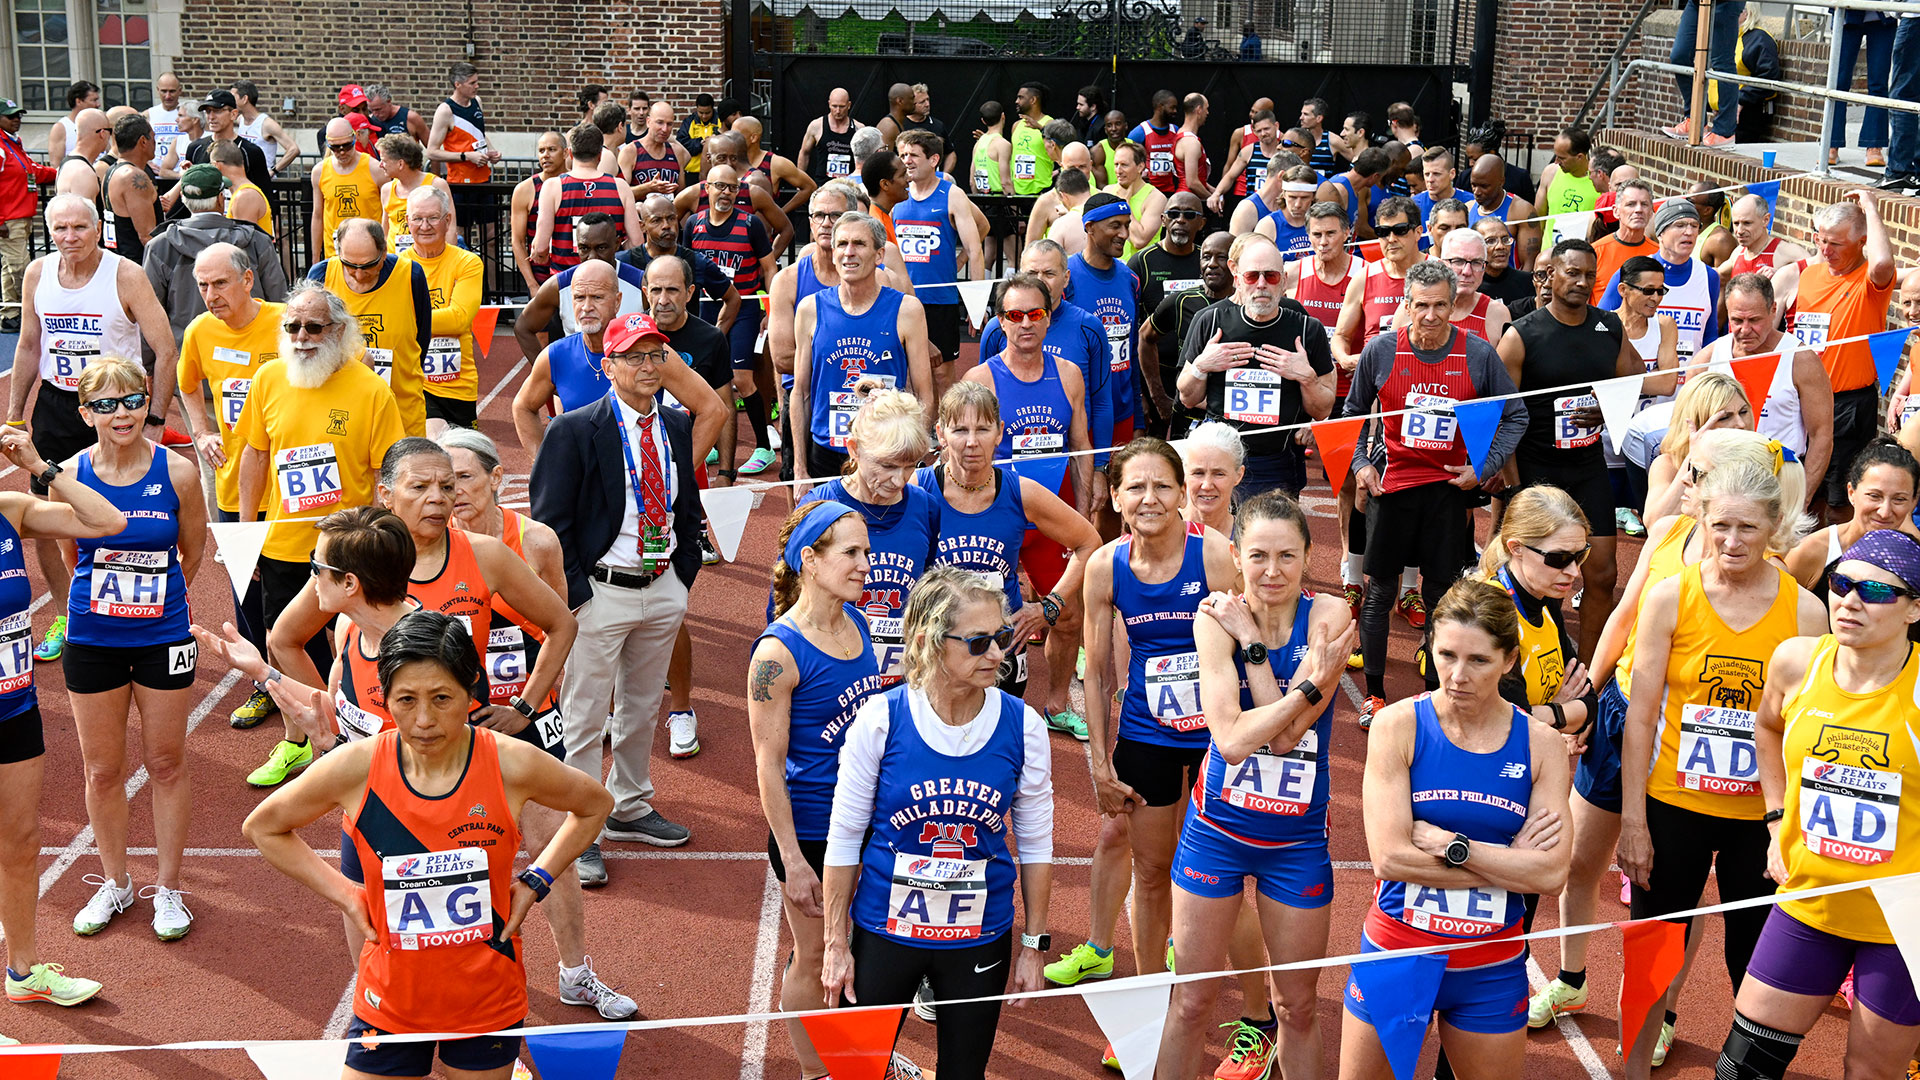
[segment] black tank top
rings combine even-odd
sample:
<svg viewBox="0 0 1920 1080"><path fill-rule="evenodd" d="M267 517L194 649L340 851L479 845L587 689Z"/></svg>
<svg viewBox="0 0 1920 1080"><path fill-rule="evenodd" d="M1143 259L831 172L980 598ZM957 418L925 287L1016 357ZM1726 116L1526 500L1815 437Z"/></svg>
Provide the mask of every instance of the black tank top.
<svg viewBox="0 0 1920 1080"><path fill-rule="evenodd" d="M395 113L385 121L376 121L382 134L407 134L410 115L408 107L398 106Z"/></svg>
<svg viewBox="0 0 1920 1080"><path fill-rule="evenodd" d="M1519 391L1611 380L1625 333L1618 314L1588 306L1579 325L1564 325L1550 310L1539 309L1512 323L1524 347ZM1557 469L1604 468L1598 429L1583 429L1573 424L1569 414L1592 402L1590 387L1528 399L1528 424L1515 455L1519 460Z"/></svg>
<svg viewBox="0 0 1920 1080"><path fill-rule="evenodd" d="M836 132L832 129L830 118L823 115L821 119L821 136L809 161L808 174L819 184L851 175L853 170L853 158L851 141L857 125L849 118L846 132Z"/></svg>
<svg viewBox="0 0 1920 1080"><path fill-rule="evenodd" d="M129 218L121 218L114 214L111 207L110 190L115 174L122 169L139 167L117 160L109 169L102 191L101 204L103 246L138 264L143 262L145 243L138 235L134 222ZM155 230L164 217L164 211L157 193L153 200Z"/></svg>

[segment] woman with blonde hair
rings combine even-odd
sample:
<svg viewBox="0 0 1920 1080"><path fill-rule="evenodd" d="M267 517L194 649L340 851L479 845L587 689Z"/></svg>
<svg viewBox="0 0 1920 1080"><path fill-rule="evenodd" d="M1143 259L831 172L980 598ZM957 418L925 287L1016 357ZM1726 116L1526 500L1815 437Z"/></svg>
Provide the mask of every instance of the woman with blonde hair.
<svg viewBox="0 0 1920 1080"><path fill-rule="evenodd" d="M1594 716L1598 696L1578 658L1576 644L1567 634L1560 608L1581 582L1580 568L1591 550L1586 516L1569 493L1553 485L1538 484L1525 489L1509 501L1500 526L1483 551L1478 577L1504 590L1513 601L1520 621L1521 645L1519 660L1501 684L1502 695L1536 720L1559 732L1583 733Z"/></svg>
<svg viewBox="0 0 1920 1080"><path fill-rule="evenodd" d="M1754 430L1757 416L1743 386L1730 375L1718 372L1706 372L1689 378L1673 403L1669 424L1660 443L1660 453L1647 465L1647 492L1642 519L1648 526L1662 518L1679 512L1680 494L1676 486L1681 467L1686 460L1691 440L1701 432L1723 428Z"/></svg>

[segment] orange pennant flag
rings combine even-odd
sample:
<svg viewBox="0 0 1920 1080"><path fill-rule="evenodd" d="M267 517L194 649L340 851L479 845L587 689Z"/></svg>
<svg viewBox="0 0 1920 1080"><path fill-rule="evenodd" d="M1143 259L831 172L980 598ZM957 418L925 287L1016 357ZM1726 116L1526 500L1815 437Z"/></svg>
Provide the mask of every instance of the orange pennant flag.
<svg viewBox="0 0 1920 1080"><path fill-rule="evenodd" d="M1366 418L1355 417L1314 422L1311 429L1319 455L1331 486L1336 492L1343 486L1350 468L1358 437Z"/></svg>
<svg viewBox="0 0 1920 1080"><path fill-rule="evenodd" d="M1746 392L1754 417L1758 417L1765 405L1778 365L1786 359L1778 353L1736 359L1731 362L1731 370ZM1791 338L1783 338L1783 344Z"/></svg>
<svg viewBox="0 0 1920 1080"><path fill-rule="evenodd" d="M903 1006L894 1008L852 1008L800 1018L821 1061L836 1080L884 1080L905 1011Z"/></svg>
<svg viewBox="0 0 1920 1080"><path fill-rule="evenodd" d="M1625 1054L1632 1046L1648 1013L1667 992L1682 965L1685 951L1685 924L1655 920L1623 922L1623 972L1618 1004L1621 1027L1621 1049Z"/></svg>
<svg viewBox="0 0 1920 1080"><path fill-rule="evenodd" d="M472 325L472 331L476 349L481 359L486 358L492 343L500 311L499 307L483 306L478 311Z"/></svg>
<svg viewBox="0 0 1920 1080"><path fill-rule="evenodd" d="M57 1080L61 1056L57 1054L45 1055L6 1056L0 1059L0 1072L13 1080Z"/></svg>

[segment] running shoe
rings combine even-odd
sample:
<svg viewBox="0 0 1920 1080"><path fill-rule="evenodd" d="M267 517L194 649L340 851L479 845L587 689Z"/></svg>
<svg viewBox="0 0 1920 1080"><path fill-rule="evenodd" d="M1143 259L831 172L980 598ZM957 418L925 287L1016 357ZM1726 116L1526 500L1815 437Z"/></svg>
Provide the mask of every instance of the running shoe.
<svg viewBox="0 0 1920 1080"><path fill-rule="evenodd" d="M516 1058L510 1080L533 1080L533 1075L531 1071L523 1062Z"/></svg>
<svg viewBox="0 0 1920 1080"><path fill-rule="evenodd" d="M698 754L701 748L697 737L697 718L693 711L675 712L669 714L670 744L671 757L678 759L690 758Z"/></svg>
<svg viewBox="0 0 1920 1080"><path fill-rule="evenodd" d="M1171 974L1177 973L1175 965L1175 955L1173 943L1170 937L1167 942L1165 959L1166 971Z"/></svg>
<svg viewBox="0 0 1920 1080"><path fill-rule="evenodd" d="M629 1020L638 1013L637 1003L631 998L619 993L600 980L592 967L592 958L587 956L579 974L569 978L563 965L558 982L560 1000L563 1004L594 1007L600 1016L609 1021Z"/></svg>
<svg viewBox="0 0 1920 1080"><path fill-rule="evenodd" d="M141 890L140 897L153 899L155 912L152 923L153 928L161 941L174 941L186 937L191 928L193 917L183 901L184 891L169 889L156 884Z"/></svg>
<svg viewBox="0 0 1920 1080"><path fill-rule="evenodd" d="M1652 1067L1658 1068L1666 1062L1668 1056L1675 1038L1675 1029L1673 1024L1663 1023L1651 1060Z"/></svg>
<svg viewBox="0 0 1920 1080"><path fill-rule="evenodd" d="M1088 742L1089 732L1085 719L1070 708L1053 714L1047 718L1047 725L1050 730L1070 735L1080 742Z"/></svg>
<svg viewBox="0 0 1920 1080"><path fill-rule="evenodd" d="M1584 984L1576 989L1556 977L1529 1000L1527 1026L1533 1029L1540 1029L1549 1026L1561 1015L1582 1011L1588 1002L1588 987Z"/></svg>
<svg viewBox="0 0 1920 1080"><path fill-rule="evenodd" d="M1114 1049L1110 1041L1104 1048L1101 1064L1106 1068L1117 1071L1122 1070Z"/></svg>
<svg viewBox="0 0 1920 1080"><path fill-rule="evenodd" d="M164 426L160 442L163 447L191 447L194 441L185 434L174 429L170 426Z"/></svg>
<svg viewBox="0 0 1920 1080"><path fill-rule="evenodd" d="M883 1080L922 1080L927 1075L912 1061L895 1051L890 1058Z"/></svg>
<svg viewBox="0 0 1920 1080"><path fill-rule="evenodd" d="M1359 671L1364 669L1364 654L1361 648L1356 647L1347 660L1347 666L1350 670Z"/></svg>
<svg viewBox="0 0 1920 1080"><path fill-rule="evenodd" d="M278 708L268 692L255 689L243 704L230 713L230 726L235 729L247 730L258 726L271 716L278 712Z"/></svg>
<svg viewBox="0 0 1920 1080"><path fill-rule="evenodd" d="M711 449L704 462L708 468L712 468L718 465L720 458L716 447Z"/></svg>
<svg viewBox="0 0 1920 1080"><path fill-rule="evenodd" d="M1358 718L1358 723L1362 730L1370 730L1375 715L1387 705L1383 698L1370 696L1366 698Z"/></svg>
<svg viewBox="0 0 1920 1080"><path fill-rule="evenodd" d="M14 1046L21 1045L19 1041L8 1037L4 1035L0 1035L0 1046Z"/></svg>
<svg viewBox="0 0 1920 1080"><path fill-rule="evenodd" d="M1427 624L1427 608L1423 597L1416 589L1405 589L1396 603L1396 609L1410 626L1417 630L1424 630Z"/></svg>
<svg viewBox="0 0 1920 1080"><path fill-rule="evenodd" d="M1358 583L1343 583L1342 587L1344 600L1349 604L1353 620L1357 623L1359 619L1362 605L1364 600L1364 588Z"/></svg>
<svg viewBox="0 0 1920 1080"><path fill-rule="evenodd" d="M707 533L703 530L699 535L698 542L701 554L701 562L703 566L711 566L720 563L720 557Z"/></svg>
<svg viewBox="0 0 1920 1080"><path fill-rule="evenodd" d="M1114 959L1111 951L1103 958L1090 943L1082 942L1067 953L1061 955L1061 959L1044 967L1043 974L1048 981L1063 986L1072 986L1085 979L1107 979L1113 974Z"/></svg>
<svg viewBox="0 0 1920 1080"><path fill-rule="evenodd" d="M1241 1019L1219 1026L1232 1029L1227 1041L1228 1053L1213 1074L1214 1080L1265 1080L1273 1067L1274 1031Z"/></svg>
<svg viewBox="0 0 1920 1080"><path fill-rule="evenodd" d="M1631 879L1622 871L1621 880L1620 901L1622 905L1630 906L1631 900L1631 888L1632 886Z"/></svg>
<svg viewBox="0 0 1920 1080"><path fill-rule="evenodd" d="M1688 117L1682 117L1678 123L1661 129L1661 132L1669 137L1677 139L1684 139L1688 137L1690 128Z"/></svg>
<svg viewBox="0 0 1920 1080"><path fill-rule="evenodd" d="M104 929L116 915L129 909L137 897L130 878L125 886L121 886L100 875L85 875L82 882L99 886L95 893L75 917L72 925L75 933L82 936L92 936Z"/></svg>
<svg viewBox="0 0 1920 1080"><path fill-rule="evenodd" d="M300 771L312 764L314 757L311 741L297 744L282 739L275 746L265 763L248 775L245 783L257 787L273 787L282 783L292 774Z"/></svg>
<svg viewBox="0 0 1920 1080"><path fill-rule="evenodd" d="M1646 536L1646 528L1636 512L1631 507L1617 507L1615 517L1616 527L1619 531L1631 537L1639 538Z"/></svg>
<svg viewBox="0 0 1920 1080"><path fill-rule="evenodd" d="M67 634L67 616L63 614L55 618L46 633L41 643L36 649L34 654L36 661L51 662L60 659L63 652Z"/></svg>
<svg viewBox="0 0 1920 1080"><path fill-rule="evenodd" d="M1849 1010L1855 1009L1854 971L1850 968L1836 995L1841 998Z"/></svg>
<svg viewBox="0 0 1920 1080"><path fill-rule="evenodd" d="M1715 147L1730 146L1736 143L1735 136L1712 133L1706 133L1702 140L1702 145L1708 147Z"/></svg>
<svg viewBox="0 0 1920 1080"><path fill-rule="evenodd" d="M937 1022L937 1016L934 995L928 980L923 977L913 996L912 1008L915 1016L922 1021L930 1024Z"/></svg>
<svg viewBox="0 0 1920 1080"><path fill-rule="evenodd" d="M100 983L92 980L64 976L62 965L55 963L43 963L32 966L26 980L16 979L10 968L7 972L5 986L8 999L16 1004L42 1001L68 1007L78 1005L94 997L102 988Z"/></svg>
<svg viewBox="0 0 1920 1080"><path fill-rule="evenodd" d="M609 878L603 855L598 841L590 845L575 861L576 874L582 887L587 888L602 887L608 883Z"/></svg>
<svg viewBox="0 0 1920 1080"><path fill-rule="evenodd" d="M1086 650L1082 647L1078 649L1075 667L1075 679L1084 681L1087 662Z"/></svg>
<svg viewBox="0 0 1920 1080"><path fill-rule="evenodd" d="M755 449L746 461L740 465L738 472L742 475L758 475L777 464L778 457L774 450L764 447Z"/></svg>

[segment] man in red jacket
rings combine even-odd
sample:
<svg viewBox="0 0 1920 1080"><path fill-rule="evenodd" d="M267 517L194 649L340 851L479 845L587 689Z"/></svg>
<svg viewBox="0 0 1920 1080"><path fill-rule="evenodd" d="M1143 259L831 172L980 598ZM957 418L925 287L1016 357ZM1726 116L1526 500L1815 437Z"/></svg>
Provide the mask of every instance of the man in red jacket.
<svg viewBox="0 0 1920 1080"><path fill-rule="evenodd" d="M53 167L39 164L29 157L17 136L25 109L10 99L0 99L0 301L0 332L17 333L20 328L21 283L30 258L29 241L34 218L38 210L38 186L53 183L57 172Z"/></svg>

